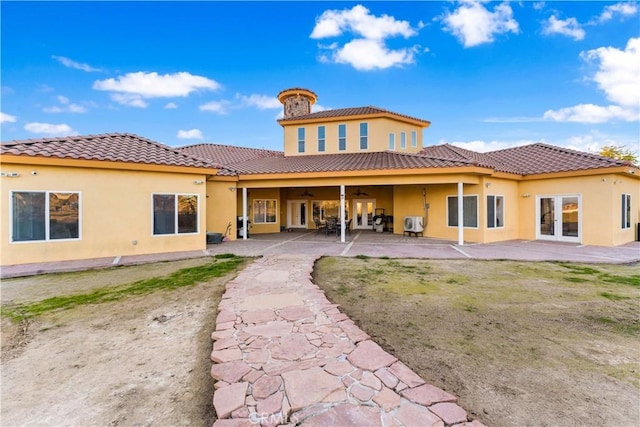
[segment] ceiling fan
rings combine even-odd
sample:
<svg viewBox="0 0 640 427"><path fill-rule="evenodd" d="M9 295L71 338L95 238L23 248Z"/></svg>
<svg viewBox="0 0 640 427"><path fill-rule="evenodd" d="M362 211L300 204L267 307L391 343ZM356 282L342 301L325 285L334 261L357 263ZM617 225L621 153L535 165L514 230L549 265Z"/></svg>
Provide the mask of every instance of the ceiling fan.
<svg viewBox="0 0 640 427"><path fill-rule="evenodd" d="M352 193L352 195L357 196L368 196L368 193L360 191L360 188L358 188L357 191Z"/></svg>
<svg viewBox="0 0 640 427"><path fill-rule="evenodd" d="M298 193L298 197L313 197L315 196L311 193L306 189L305 189L303 193L299 194Z"/></svg>

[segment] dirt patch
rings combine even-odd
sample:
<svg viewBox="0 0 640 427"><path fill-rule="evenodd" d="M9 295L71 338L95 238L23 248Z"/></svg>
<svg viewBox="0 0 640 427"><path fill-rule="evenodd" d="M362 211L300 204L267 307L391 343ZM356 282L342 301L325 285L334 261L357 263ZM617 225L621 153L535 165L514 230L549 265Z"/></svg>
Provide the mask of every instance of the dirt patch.
<svg viewBox="0 0 640 427"><path fill-rule="evenodd" d="M114 302L84 305L44 314L26 322L15 324L6 318L2 318L2 360L1 417L3 425L186 425L209 426L215 418L212 402L213 384L210 374L211 331L215 328L217 306L224 290L224 283L234 276L233 272L206 282L173 290L161 290L141 296L129 296ZM63 294L86 292L107 286L117 286L134 281L164 275L181 269L211 262L210 258L198 259L79 273L59 274L2 280L3 301L9 301L4 289L10 289L12 302L36 301L43 297Z"/></svg>
<svg viewBox="0 0 640 427"><path fill-rule="evenodd" d="M640 277L637 266L583 265L497 261L408 260L340 258L323 258L316 263L314 280L336 304L383 347L404 362L429 382L460 397L461 406L489 426L559 426L578 425L623 426L640 425L640 356L637 343L640 336Z"/></svg>

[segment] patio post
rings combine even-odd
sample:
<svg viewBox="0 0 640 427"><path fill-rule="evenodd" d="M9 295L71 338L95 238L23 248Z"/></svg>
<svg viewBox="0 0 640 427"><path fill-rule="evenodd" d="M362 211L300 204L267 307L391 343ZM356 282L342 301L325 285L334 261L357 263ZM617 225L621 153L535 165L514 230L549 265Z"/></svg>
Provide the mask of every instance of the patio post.
<svg viewBox="0 0 640 427"><path fill-rule="evenodd" d="M340 228L341 232L341 236L340 240L343 244L345 241L345 185L340 185L340 221L341 225Z"/></svg>
<svg viewBox="0 0 640 427"><path fill-rule="evenodd" d="M242 217L243 231L243 240L247 239L248 232L247 223L247 188L243 186L242 191L242 205L243 213Z"/></svg>
<svg viewBox="0 0 640 427"><path fill-rule="evenodd" d="M463 183L458 181L458 195L457 199L458 207L458 245L464 245L464 227L463 220L464 216L463 199Z"/></svg>

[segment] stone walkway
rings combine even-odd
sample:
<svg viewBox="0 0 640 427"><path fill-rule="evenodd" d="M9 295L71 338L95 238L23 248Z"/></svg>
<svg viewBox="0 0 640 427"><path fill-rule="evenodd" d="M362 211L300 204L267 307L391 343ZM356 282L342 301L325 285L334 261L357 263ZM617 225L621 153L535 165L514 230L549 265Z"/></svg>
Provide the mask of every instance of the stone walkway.
<svg viewBox="0 0 640 427"><path fill-rule="evenodd" d="M211 374L216 381L213 402L218 418L213 427L239 426L368 426L483 426L479 421L470 421L465 410L456 404L456 397L427 383L400 361L377 345L344 314L326 299L324 292L311 282L311 275L316 256L294 255L278 255L258 259L227 284L227 288L219 307L215 330L212 334L213 345Z"/></svg>

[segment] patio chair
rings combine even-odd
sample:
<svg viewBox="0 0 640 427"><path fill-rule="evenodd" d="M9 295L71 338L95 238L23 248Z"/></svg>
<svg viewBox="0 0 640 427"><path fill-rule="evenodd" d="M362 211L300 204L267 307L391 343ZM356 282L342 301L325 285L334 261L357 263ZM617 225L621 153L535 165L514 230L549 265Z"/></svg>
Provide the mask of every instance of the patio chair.
<svg viewBox="0 0 640 427"><path fill-rule="evenodd" d="M338 227L337 220L333 219L329 220L328 218L325 222L325 235L327 236L331 234L336 234L337 236L338 231Z"/></svg>
<svg viewBox="0 0 640 427"><path fill-rule="evenodd" d="M317 234L319 233L326 228L326 222L321 221L318 219L314 219L314 223L316 228L316 232Z"/></svg>

